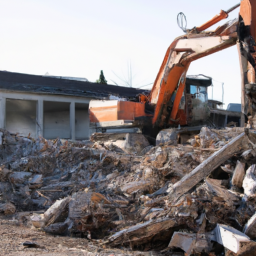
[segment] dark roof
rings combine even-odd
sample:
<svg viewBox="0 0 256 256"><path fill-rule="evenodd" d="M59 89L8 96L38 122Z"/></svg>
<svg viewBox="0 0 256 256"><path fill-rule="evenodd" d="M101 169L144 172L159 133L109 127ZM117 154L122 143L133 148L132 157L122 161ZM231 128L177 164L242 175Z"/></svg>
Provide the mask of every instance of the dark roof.
<svg viewBox="0 0 256 256"><path fill-rule="evenodd" d="M96 98L100 98L107 97L110 95L118 96L119 97L132 98L139 94L148 90L143 90L134 88L124 87L113 85L108 85L88 82L71 80L60 78L56 78L36 75L17 73L5 71L0 71L0 90L16 91L23 92L38 93L49 94L68 95L84 97Z"/></svg>

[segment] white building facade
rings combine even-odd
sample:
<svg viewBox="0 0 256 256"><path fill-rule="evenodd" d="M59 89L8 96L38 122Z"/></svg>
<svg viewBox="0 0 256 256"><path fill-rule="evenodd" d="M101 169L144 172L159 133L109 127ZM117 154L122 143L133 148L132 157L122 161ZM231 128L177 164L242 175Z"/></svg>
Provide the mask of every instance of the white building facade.
<svg viewBox="0 0 256 256"><path fill-rule="evenodd" d="M104 84L91 83L87 81L79 81L67 79L66 78L41 76L17 73L4 71L0 71L0 127L7 130L12 133L18 133L23 136L30 136L36 138L41 136L47 139L53 139L57 138L76 140L87 140L90 136L89 103L91 99L107 100L112 96L128 98L133 98L143 91L137 89Z"/></svg>

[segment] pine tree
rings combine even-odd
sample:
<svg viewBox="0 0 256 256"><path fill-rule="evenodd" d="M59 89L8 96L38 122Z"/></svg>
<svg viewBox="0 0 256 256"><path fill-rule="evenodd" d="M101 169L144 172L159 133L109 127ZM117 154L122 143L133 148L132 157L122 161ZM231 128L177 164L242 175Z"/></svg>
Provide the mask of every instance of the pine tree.
<svg viewBox="0 0 256 256"><path fill-rule="evenodd" d="M105 84L107 84L107 79L106 81L105 77L103 73L103 70L101 70L100 75L98 80L96 80L96 83Z"/></svg>

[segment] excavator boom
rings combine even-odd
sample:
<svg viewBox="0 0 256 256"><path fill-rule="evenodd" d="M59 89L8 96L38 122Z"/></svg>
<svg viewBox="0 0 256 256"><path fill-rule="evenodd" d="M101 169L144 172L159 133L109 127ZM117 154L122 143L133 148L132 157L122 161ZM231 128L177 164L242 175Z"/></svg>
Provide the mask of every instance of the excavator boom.
<svg viewBox="0 0 256 256"><path fill-rule="evenodd" d="M162 128L171 125L176 120L180 102L185 87L186 75L187 71L191 62L227 48L236 44L237 38L237 28L238 22L234 20L233 22L225 24L214 31L210 32L199 33L191 32L183 36L176 39L175 40L168 49L162 65L154 84L149 99L150 103L156 104L153 120L152 122L154 126L157 126ZM172 95L176 93L174 100L172 100Z"/></svg>

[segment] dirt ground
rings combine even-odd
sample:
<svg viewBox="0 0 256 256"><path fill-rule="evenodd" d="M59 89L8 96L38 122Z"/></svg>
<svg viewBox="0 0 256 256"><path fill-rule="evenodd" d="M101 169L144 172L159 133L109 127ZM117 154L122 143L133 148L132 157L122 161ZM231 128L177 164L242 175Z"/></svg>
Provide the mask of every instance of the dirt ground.
<svg viewBox="0 0 256 256"><path fill-rule="evenodd" d="M0 216L0 255L55 255L84 255L84 249L88 247L88 240L86 239L55 236L55 237L38 230L21 226L14 220L7 219ZM41 246L38 248L24 248L23 243L27 241L34 242Z"/></svg>
<svg viewBox="0 0 256 256"><path fill-rule="evenodd" d="M102 249L94 245L94 242L89 241L85 238L79 238L56 236L50 235L44 232L38 230L34 228L30 228L19 225L18 221L15 219L6 218L0 215L0 256L10 255L29 256L39 255L46 256L74 256L72 255L81 256L101 256L134 255L146 255L146 254L124 251L116 249ZM28 248L22 245L26 241L36 243L40 248Z"/></svg>

